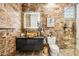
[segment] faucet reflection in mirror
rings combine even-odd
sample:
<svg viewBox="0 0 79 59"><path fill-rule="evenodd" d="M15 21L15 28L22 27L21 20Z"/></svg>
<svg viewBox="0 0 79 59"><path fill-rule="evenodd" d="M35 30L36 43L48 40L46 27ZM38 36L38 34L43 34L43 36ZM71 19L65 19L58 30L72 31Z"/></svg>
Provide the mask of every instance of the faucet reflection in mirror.
<svg viewBox="0 0 79 59"><path fill-rule="evenodd" d="M40 20L39 19L37 23L39 34L40 32L40 36L44 36L43 35L42 32L43 34L43 29L42 24Z"/></svg>

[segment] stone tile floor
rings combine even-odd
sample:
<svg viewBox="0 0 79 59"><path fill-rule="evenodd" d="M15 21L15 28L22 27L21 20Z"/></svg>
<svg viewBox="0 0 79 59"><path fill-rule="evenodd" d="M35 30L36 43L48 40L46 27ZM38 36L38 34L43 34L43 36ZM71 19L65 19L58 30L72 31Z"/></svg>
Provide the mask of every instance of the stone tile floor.
<svg viewBox="0 0 79 59"><path fill-rule="evenodd" d="M36 52L31 51L27 52L29 51L25 52L18 52L17 51L16 56L45 56L41 53L43 52L36 51ZM60 55L58 56L74 56L74 49L60 49Z"/></svg>
<svg viewBox="0 0 79 59"><path fill-rule="evenodd" d="M60 49L60 56L74 56L74 49Z"/></svg>
<svg viewBox="0 0 79 59"><path fill-rule="evenodd" d="M42 56L41 52L37 51L33 52L34 51L28 51L26 52L18 52L17 51L16 56Z"/></svg>

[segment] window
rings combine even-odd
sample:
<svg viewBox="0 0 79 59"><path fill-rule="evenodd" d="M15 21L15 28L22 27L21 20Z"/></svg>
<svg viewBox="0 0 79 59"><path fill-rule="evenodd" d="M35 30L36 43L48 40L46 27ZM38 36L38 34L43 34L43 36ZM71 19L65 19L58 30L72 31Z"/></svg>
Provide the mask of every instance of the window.
<svg viewBox="0 0 79 59"><path fill-rule="evenodd" d="M75 10L74 6L72 7L66 8L68 7L64 8L64 18L68 19L73 18L75 18Z"/></svg>

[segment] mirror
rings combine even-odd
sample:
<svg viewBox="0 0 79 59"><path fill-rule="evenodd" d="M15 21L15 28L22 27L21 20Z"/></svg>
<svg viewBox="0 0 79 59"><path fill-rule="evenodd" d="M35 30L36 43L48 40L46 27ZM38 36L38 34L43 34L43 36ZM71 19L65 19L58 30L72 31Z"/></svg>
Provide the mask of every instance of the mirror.
<svg viewBox="0 0 79 59"><path fill-rule="evenodd" d="M40 13L38 12L27 12L29 13L24 13L24 28L38 28L40 24Z"/></svg>

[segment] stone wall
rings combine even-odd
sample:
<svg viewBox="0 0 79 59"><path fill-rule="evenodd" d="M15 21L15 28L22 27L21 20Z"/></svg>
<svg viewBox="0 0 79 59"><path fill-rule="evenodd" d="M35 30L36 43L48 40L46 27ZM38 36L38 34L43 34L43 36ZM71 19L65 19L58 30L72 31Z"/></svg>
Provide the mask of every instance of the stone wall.
<svg viewBox="0 0 79 59"><path fill-rule="evenodd" d="M61 50L62 48L65 49L73 49L75 44L73 43L75 42L74 29L73 29L74 27L64 29L63 30L64 26L65 23L69 25L73 25L74 23L74 21L65 21L64 16L64 7L70 7L74 5L70 4L63 4L65 3L61 4L56 4L56 6L48 6L48 4L43 4L45 3L41 4L40 3L36 4L32 3L33 4L22 4L22 7L21 4L0 4L0 34L1 34L0 37L0 55L11 55L15 54L16 49L15 51L16 46L15 43L16 42L15 37L19 35L20 35L21 29L21 23L22 25L21 21L24 19L21 20L21 11L26 12L40 12L41 14L41 16L42 26L44 30L44 34L42 35L47 36L48 36L49 32L53 32L51 33L54 34L57 38L57 43ZM55 26L50 28L46 26L48 25L47 24L46 20L47 22L47 17L51 17L55 19ZM1 30L1 29L2 27L4 30L5 31ZM6 35L6 36L3 35L7 34ZM70 20L72 20L71 18Z"/></svg>
<svg viewBox="0 0 79 59"><path fill-rule="evenodd" d="M73 6L73 4L54 4L56 5L50 4L42 4L38 3L40 4L25 4L21 5L23 6L23 9L21 9L25 12L36 12L34 11L42 13L41 14L41 18L42 26L44 30L44 34L42 35L47 36L51 31L53 35L54 34L57 38L57 44L58 44L60 48L67 49L68 48L69 49L73 49L75 44L73 43L75 42L74 29L73 30L74 26L73 28L74 21L71 21L75 19L64 19L64 8L68 8ZM51 27L47 27L47 17L51 17L55 19L55 23L54 27L49 28ZM64 25L67 24L67 27L70 26L72 27L70 28L66 28L64 31ZM70 21L65 21L65 20L69 20Z"/></svg>
<svg viewBox="0 0 79 59"><path fill-rule="evenodd" d="M20 32L21 25L20 21L21 19L20 15L21 17L21 4L0 4L0 55L14 55L14 54L16 50L15 47L16 49L15 41L16 43L15 37L20 34L21 30Z"/></svg>

